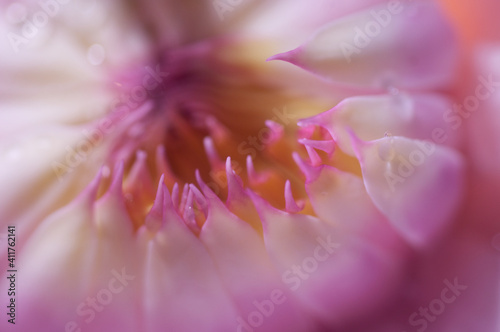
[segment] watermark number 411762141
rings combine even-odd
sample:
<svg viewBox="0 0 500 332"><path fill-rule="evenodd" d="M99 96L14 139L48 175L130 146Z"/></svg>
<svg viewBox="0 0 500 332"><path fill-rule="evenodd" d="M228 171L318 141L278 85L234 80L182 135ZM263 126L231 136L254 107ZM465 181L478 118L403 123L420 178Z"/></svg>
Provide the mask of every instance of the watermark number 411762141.
<svg viewBox="0 0 500 332"><path fill-rule="evenodd" d="M15 226L8 226L7 233L7 279L9 280L8 285L7 294L9 300L7 304L7 310L8 322L15 325L16 313L16 281L17 277L16 258L15 245L16 247L16 230Z"/></svg>

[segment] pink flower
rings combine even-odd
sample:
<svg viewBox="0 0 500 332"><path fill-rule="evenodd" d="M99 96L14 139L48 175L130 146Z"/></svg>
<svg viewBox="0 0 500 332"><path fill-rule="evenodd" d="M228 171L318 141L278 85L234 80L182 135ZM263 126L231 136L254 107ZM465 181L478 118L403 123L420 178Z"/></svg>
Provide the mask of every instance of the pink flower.
<svg viewBox="0 0 500 332"><path fill-rule="evenodd" d="M0 24L7 38L1 39L0 88L1 102L0 180L4 193L0 206L4 249L0 257L7 276L0 283L2 305L7 314L0 322L1 330L38 331L246 331L441 331L497 331L499 236L495 199L498 188L496 131L500 53L495 35L484 45L482 27L495 28L491 21L475 22L462 7L434 1L273 1L165 1L93 2L50 0L25 2L0 1L5 17ZM486 0L480 3L493 12L494 4Z"/></svg>

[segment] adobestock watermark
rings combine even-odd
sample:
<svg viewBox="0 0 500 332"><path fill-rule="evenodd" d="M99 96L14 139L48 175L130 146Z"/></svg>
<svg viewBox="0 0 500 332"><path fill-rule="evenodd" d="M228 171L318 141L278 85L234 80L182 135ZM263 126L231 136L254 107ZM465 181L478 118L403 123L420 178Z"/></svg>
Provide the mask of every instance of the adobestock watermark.
<svg viewBox="0 0 500 332"><path fill-rule="evenodd" d="M495 81L493 75L491 74L486 78L483 76L478 76L479 83L476 87L473 95L466 96L461 104L454 104L452 109L446 111L443 116L444 121L450 124L453 130L458 130L462 125L464 119L468 119L471 115L473 113L477 111L483 102L491 98L496 91L500 88L500 81ZM444 136L440 138L443 143L449 138ZM440 128L434 129L439 130Z"/></svg>
<svg viewBox="0 0 500 332"><path fill-rule="evenodd" d="M125 266L123 267L120 273L114 269L110 272L113 276L108 282L107 287L98 291L94 297L89 297L83 302L78 305L76 309L76 314L83 319L86 324L90 324L95 318L97 314L104 311L106 307L110 305L114 299L116 295L120 294L129 284L129 282L134 280L136 276L127 274ZM65 324L65 332L81 332L81 329L76 321L70 321Z"/></svg>
<svg viewBox="0 0 500 332"><path fill-rule="evenodd" d="M333 242L331 235L327 235L326 240L318 236L316 240L318 245L314 250L312 255L304 258L300 265L294 265L282 274L282 281L293 291L298 290L303 282L309 279L311 274L315 273L321 264L323 262L327 261L336 251L340 247L340 243Z"/></svg>
<svg viewBox="0 0 500 332"><path fill-rule="evenodd" d="M326 239L321 237L316 238L317 245L310 256L305 257L300 264L294 265L282 273L282 282L292 291L297 291L304 281L308 280L318 269L320 265L331 257L341 245L333 241L331 235L327 235ZM274 313L278 306L286 302L287 298L284 291L278 288L271 291L269 297L266 299L258 301L256 300L252 302L256 310L249 312L245 319L238 315L237 320L238 324L236 332L252 332L256 330L264 324L265 318L269 318Z"/></svg>
<svg viewBox="0 0 500 332"><path fill-rule="evenodd" d="M464 291L468 288L468 286L459 284L458 278L455 278L451 283L447 278L443 282L446 287L442 290L439 297L430 301L428 305L421 307L410 315L408 321L411 326L415 328L417 332L424 332L429 326L429 325L437 320L439 316L443 314L447 306L455 302L462 293Z"/></svg>
<svg viewBox="0 0 500 332"><path fill-rule="evenodd" d="M394 16L402 13L405 7L402 1L396 0L392 0L387 3L386 9L371 10L370 14L372 19L365 23L363 27L356 26L354 29L354 35L352 43L342 42L339 46L347 62L351 63L354 54L360 54L362 50L369 46L373 40L377 38L381 34L383 30L391 24Z"/></svg>
<svg viewBox="0 0 500 332"><path fill-rule="evenodd" d="M39 35L40 30L44 28L49 24L50 20L59 14L61 10L61 6L65 5L71 2L71 0L41 0L37 3L39 9L32 14L28 16L26 6L21 3L14 3L10 5L11 12L18 12L18 17L13 18L13 20L22 20L22 25L17 33L11 31L7 32L6 36L13 50L18 53L22 47L27 45L31 41Z"/></svg>
<svg viewBox="0 0 500 332"><path fill-rule="evenodd" d="M230 13L233 12L236 7L242 4L245 0L213 0L212 5L216 12L218 16L220 21L224 21L226 17L226 13Z"/></svg>
<svg viewBox="0 0 500 332"><path fill-rule="evenodd" d="M240 315L237 319L238 325L236 331L239 332L252 332L254 331L263 325L266 317L270 317L275 311L276 307L286 302L287 298L284 291L278 288L279 289L273 289L270 293L269 298L261 301L256 300L251 303L255 306L255 310L249 313L246 319L244 319Z"/></svg>
<svg viewBox="0 0 500 332"><path fill-rule="evenodd" d="M436 150L436 145L444 144L451 138L443 127L436 127L431 132L431 140L420 141L416 142L417 148L409 153L408 159L399 155L395 157L398 162L398 166L387 168L384 174L386 180L392 191L395 191L397 185L403 183L416 172L416 168L424 164L427 158L433 154ZM474 112L478 111L482 103L493 97L494 93L500 88L500 81L496 81L491 73L488 77L478 76L478 83L474 90L474 94L465 97L461 104L456 103L449 109L444 112L443 117L444 122L448 124L453 131L457 131L463 124L464 120L469 118Z"/></svg>
<svg viewBox="0 0 500 332"><path fill-rule="evenodd" d="M400 154L395 154L394 159L391 161L391 167L387 168L384 174L384 176L392 192L396 191L396 186L404 182L415 173L417 168L425 163L428 157L432 155L436 150L436 144L429 141L416 141L417 148L409 153L407 157ZM397 162L397 166L392 166Z"/></svg>
<svg viewBox="0 0 500 332"><path fill-rule="evenodd" d="M161 67L158 63L155 68L148 66L144 68L146 73L143 77L141 83L135 86L126 92L122 93L115 101L113 109L119 109L119 105L123 107L126 114L137 107L149 97L153 97L158 88L170 74L167 72L163 72Z"/></svg>
<svg viewBox="0 0 500 332"><path fill-rule="evenodd" d="M65 175L72 172L77 167L87 160L93 150L101 144L104 140L105 136L111 133L116 128L117 124L123 122L131 113L135 109L150 98L170 73L162 72L158 64L155 69L146 66L146 74L143 78L141 84L134 87L126 93L122 93L115 101L111 109L116 117L112 120L112 116L101 119L93 129L87 130L83 130L82 135L84 137L73 146L68 145L65 149L66 153L63 160L59 161L53 161L51 165L54 172L57 176L59 181L63 180Z"/></svg>
<svg viewBox="0 0 500 332"><path fill-rule="evenodd" d="M280 110L274 107L272 111L274 115L270 120L271 125L267 125L261 128L256 135L251 135L247 137L247 139L239 144L237 149L240 154L245 156L249 155L254 159L258 154L258 153L263 151L268 144L272 142L275 138L275 132L281 129L275 128L271 128L273 123L278 125L275 127L282 126L286 126L297 121L300 117L295 114L289 113L287 107L285 106Z"/></svg>

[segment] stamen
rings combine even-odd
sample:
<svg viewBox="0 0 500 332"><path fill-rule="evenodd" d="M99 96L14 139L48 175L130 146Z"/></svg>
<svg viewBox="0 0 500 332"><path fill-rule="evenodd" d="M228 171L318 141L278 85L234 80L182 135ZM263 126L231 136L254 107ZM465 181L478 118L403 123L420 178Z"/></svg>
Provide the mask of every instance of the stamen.
<svg viewBox="0 0 500 332"><path fill-rule="evenodd" d="M325 152L330 156L334 153L335 147L335 142L332 140L321 141L315 140L305 139L307 138L303 138L298 140L299 142L300 143L306 146L309 146L313 148L318 149Z"/></svg>
<svg viewBox="0 0 500 332"><path fill-rule="evenodd" d="M298 203L295 200L292 193L290 181L288 179L285 184L285 191L284 191L286 206L286 211L292 213L297 213L304 209L305 205L303 201Z"/></svg>
<svg viewBox="0 0 500 332"><path fill-rule="evenodd" d="M172 205L176 208L178 207L180 202L179 191L179 186L177 182L173 185L172 194Z"/></svg>
<svg viewBox="0 0 500 332"><path fill-rule="evenodd" d="M146 227L152 232L156 232L162 227L164 220L163 218L164 214L164 196L165 186L163 182L164 180L164 175L162 175L159 182L156 197L152 207L150 211L146 217L145 222Z"/></svg>
<svg viewBox="0 0 500 332"><path fill-rule="evenodd" d="M293 152L292 156L295 162L302 172L306 177L306 180L309 182L313 181L318 177L320 172L320 168L317 168L312 166L308 164L301 158L297 152Z"/></svg>
<svg viewBox="0 0 500 332"><path fill-rule="evenodd" d="M259 173L255 170L252 158L250 155L247 155L246 161L247 173L249 181L251 185L257 185L265 182L269 178L268 174L264 173Z"/></svg>
<svg viewBox="0 0 500 332"><path fill-rule="evenodd" d="M266 119L265 124L271 131L271 136L267 143L268 144L270 144L279 140L284 136L284 127L281 125L271 120L267 120Z"/></svg>
<svg viewBox="0 0 500 332"><path fill-rule="evenodd" d="M321 158L315 150L311 146L307 145L305 145L305 147L312 165L314 166L318 166L322 164L322 162Z"/></svg>
<svg viewBox="0 0 500 332"><path fill-rule="evenodd" d="M203 144L210 164L213 170L223 169L223 163L216 150L212 138L207 136L203 140Z"/></svg>

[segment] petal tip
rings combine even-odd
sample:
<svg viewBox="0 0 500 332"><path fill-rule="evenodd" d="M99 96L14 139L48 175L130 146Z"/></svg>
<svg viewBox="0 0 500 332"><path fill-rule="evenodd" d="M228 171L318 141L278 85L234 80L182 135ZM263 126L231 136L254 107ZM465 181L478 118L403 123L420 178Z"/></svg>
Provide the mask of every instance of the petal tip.
<svg viewBox="0 0 500 332"><path fill-rule="evenodd" d="M272 56L266 59L266 62L278 60L289 62L293 62L293 56L296 52L296 50L291 50L291 51L280 53Z"/></svg>

